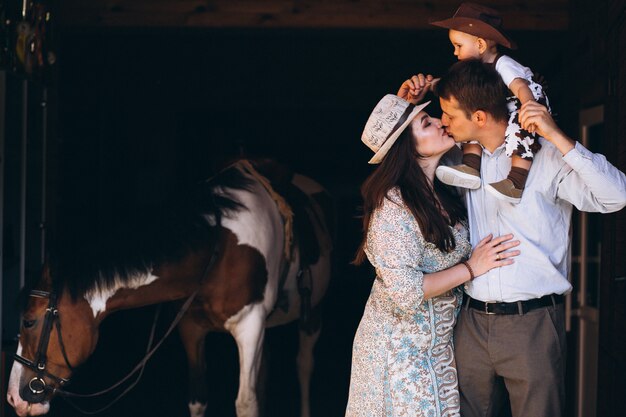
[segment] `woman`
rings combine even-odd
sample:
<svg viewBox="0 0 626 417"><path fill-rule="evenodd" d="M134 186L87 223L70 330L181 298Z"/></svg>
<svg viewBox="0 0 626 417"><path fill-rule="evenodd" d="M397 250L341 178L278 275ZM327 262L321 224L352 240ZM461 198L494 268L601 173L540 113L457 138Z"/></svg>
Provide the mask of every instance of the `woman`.
<svg viewBox="0 0 626 417"><path fill-rule="evenodd" d="M361 140L376 153L369 163L381 163L362 186L365 237L355 259L356 265L368 258L376 270L376 278L354 341L350 390L346 417L408 416L412 417L459 416L459 397L453 351L452 334L462 297L460 285L493 268L511 264L519 251L507 251L520 243L508 235L493 239L488 235L471 251L466 224L466 212L461 200L452 189L435 179L435 171L442 156L454 146L454 141L444 130L440 120L430 116L422 110L428 103L415 106L394 95L387 95L377 104L366 125Z"/></svg>

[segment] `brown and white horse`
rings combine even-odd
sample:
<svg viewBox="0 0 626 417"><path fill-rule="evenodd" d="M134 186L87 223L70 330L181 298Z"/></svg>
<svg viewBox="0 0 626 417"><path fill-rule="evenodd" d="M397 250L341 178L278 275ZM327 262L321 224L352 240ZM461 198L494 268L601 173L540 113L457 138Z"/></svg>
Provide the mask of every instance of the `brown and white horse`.
<svg viewBox="0 0 626 417"><path fill-rule="evenodd" d="M313 363L313 348L320 331L318 306L327 288L330 274L331 238L328 195L319 184L301 175L273 175L280 180L269 184L267 171L264 177L246 160L237 162L202 184L194 198L177 205L177 209L164 211L166 215L156 217L154 222L138 221L110 233L110 237L91 247L85 245L83 254L71 257L52 254L40 281L29 294L23 313L16 359L11 372L7 398L19 416L46 414L49 410L52 395L63 392L63 385L70 377L74 368L84 362L95 349L100 323L112 312L158 303L174 301L180 304L187 298L191 303L177 326L188 358L190 393L189 411L192 417L204 416L206 405L204 339L209 331L226 331L233 335L238 348L240 369L239 388L235 404L238 417L254 417L259 415L256 388L265 328L301 319L300 343L297 361L302 403L302 416L309 416L309 385Z"/></svg>

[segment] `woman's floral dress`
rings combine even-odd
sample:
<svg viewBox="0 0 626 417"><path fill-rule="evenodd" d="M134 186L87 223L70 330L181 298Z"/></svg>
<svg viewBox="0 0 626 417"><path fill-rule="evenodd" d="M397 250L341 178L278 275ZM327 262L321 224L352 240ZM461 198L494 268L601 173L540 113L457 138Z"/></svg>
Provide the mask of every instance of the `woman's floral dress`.
<svg viewBox="0 0 626 417"><path fill-rule="evenodd" d="M365 251L377 274L372 290L354 340L350 389L346 417L438 417L459 416L460 401L457 382L457 375L453 353L453 329L462 299L462 290L458 287L446 294L427 300L423 299L423 274L448 269L468 257L471 250L467 229L463 227L453 228L456 244L455 250L449 253L440 251L434 244L425 241L414 218L402 199L398 188L390 190L382 206L373 213L367 236Z"/></svg>

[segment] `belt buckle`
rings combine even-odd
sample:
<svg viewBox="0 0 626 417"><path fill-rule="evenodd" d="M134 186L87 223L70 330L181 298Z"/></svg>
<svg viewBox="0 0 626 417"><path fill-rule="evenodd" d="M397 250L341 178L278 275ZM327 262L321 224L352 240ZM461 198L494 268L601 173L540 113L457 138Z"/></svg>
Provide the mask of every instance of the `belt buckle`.
<svg viewBox="0 0 626 417"><path fill-rule="evenodd" d="M489 312L488 307L489 304L494 304L496 303L488 302L484 302L484 310L485 314L490 315L494 315L497 313L493 312Z"/></svg>

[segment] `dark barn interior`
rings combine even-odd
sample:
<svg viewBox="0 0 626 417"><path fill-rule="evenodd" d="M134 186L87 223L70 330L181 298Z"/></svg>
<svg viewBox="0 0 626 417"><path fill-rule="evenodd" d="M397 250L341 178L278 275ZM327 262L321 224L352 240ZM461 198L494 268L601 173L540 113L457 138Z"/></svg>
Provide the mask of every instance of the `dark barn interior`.
<svg viewBox="0 0 626 417"><path fill-rule="evenodd" d="M153 2L90 2L89 6L76 1L51 2L52 30L48 35L57 61L30 75L9 59L3 61L1 93L2 183L2 417L15 415L6 402L6 388L19 317L15 301L22 283L38 277L47 236L72 235L74 241L84 242L128 212L160 204L196 182L214 175L228 161L238 157L273 157L322 183L335 198L338 222L332 283L324 303L323 328L317 347L311 394L313 417L342 417L347 399L352 340L374 277L372 268L349 265L360 239L359 186L371 170L369 151L359 139L372 106L386 93L394 93L407 77L418 72L440 74L455 61L446 32L429 26L428 19L452 14L458 2L346 1L269 1L273 6L290 4L292 15L260 11L257 2L226 2ZM579 111L592 106L605 105L603 153L622 170L626 169L625 127L626 69L626 14L623 1L545 1L509 1L484 2L505 12L505 22L520 48L510 54L545 77L556 120L574 138L579 137ZM600 299L599 360L594 414L584 414L578 389L577 323L570 333L568 416L626 416L620 397L626 386L614 380L626 370L625 295L624 267L626 220L622 212L605 217L594 233L603 244L603 260L594 295ZM107 387L127 373L142 358L156 306L118 312L103 322L97 351L73 378L72 389L89 393ZM175 331L151 360L136 388L100 416L188 416L185 355ZM299 416L299 397L295 366L298 327L296 323L267 330L263 416ZM238 377L237 349L230 335L211 334L207 342L209 397L207 416L234 417ZM54 399L49 415L66 417L83 415L62 399ZM88 411L107 405L115 395L74 403ZM5 18L17 19L22 5L14 1L0 2ZM176 312L166 304L157 328L163 333ZM436 98L427 111L440 116ZM330 9L316 11L316 2Z"/></svg>

